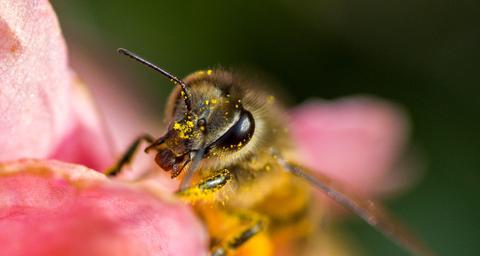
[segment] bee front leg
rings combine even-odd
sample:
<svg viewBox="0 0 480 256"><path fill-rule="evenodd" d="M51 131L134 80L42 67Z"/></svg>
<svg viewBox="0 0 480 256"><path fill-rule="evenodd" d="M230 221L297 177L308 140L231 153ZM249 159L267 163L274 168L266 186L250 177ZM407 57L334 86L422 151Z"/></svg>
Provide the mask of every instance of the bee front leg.
<svg viewBox="0 0 480 256"><path fill-rule="evenodd" d="M214 171L212 175L202 180L197 184L179 191L175 193L181 199L188 202L207 201L215 202L216 207L200 210L204 220L205 221L210 233L214 237L216 242L211 249L211 256L225 256L230 252L236 250L260 232L264 230L267 222L264 217L256 213L248 211L242 211L235 209L228 209L216 200L217 193L221 191L227 185L232 181L233 175L228 169L222 169ZM236 223L219 233L217 228L223 229L222 225L223 221L230 223Z"/></svg>
<svg viewBox="0 0 480 256"><path fill-rule="evenodd" d="M211 200L215 199L216 193L231 181L232 177L231 172L227 169L219 169L221 170L214 171L213 175L201 181L197 184L178 191L177 190L176 195L180 197L183 201L193 202L201 200Z"/></svg>
<svg viewBox="0 0 480 256"><path fill-rule="evenodd" d="M238 227L244 227L242 228L235 228L233 234L228 234L222 239L218 245L214 246L211 250L211 256L224 256L229 255L229 252L235 251L243 245L253 237L265 229L267 222L265 218L255 213L251 212L229 212L228 215L239 220L242 224ZM258 247L262 245L257 243L255 246L254 251L266 251L263 249ZM247 250L247 252L251 250Z"/></svg>
<svg viewBox="0 0 480 256"><path fill-rule="evenodd" d="M149 143L153 143L154 142L154 138L148 134L144 134L135 139L124 154L122 156L113 166L107 169L104 173L108 176L115 176L119 174L122 170L124 166L130 163L141 142L145 141Z"/></svg>

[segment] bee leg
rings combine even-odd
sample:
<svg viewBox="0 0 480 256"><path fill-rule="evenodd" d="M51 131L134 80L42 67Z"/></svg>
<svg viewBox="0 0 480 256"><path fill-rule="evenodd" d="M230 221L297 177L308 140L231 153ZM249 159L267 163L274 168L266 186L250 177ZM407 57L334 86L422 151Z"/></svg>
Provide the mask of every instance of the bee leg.
<svg viewBox="0 0 480 256"><path fill-rule="evenodd" d="M131 162L133 156L137 150L139 146L142 141L145 141L149 143L153 143L154 142L154 138L148 134L144 134L135 139L124 154L122 156L113 166L107 169L104 173L108 176L116 176L122 171L123 167Z"/></svg>
<svg viewBox="0 0 480 256"><path fill-rule="evenodd" d="M248 212L236 210L227 210L221 206L220 210L221 214L212 216L208 214L204 216L207 226L218 227L218 221L224 218L229 219L233 219L236 224L231 227L233 231L227 231L226 234L222 233L221 235L214 231L221 239L218 244L211 249L211 256L226 256L229 251L233 251L241 246L251 238L263 230L267 223L265 218L253 212ZM179 191L175 193L181 199L188 202L205 201L214 201L217 193L229 183L230 183L233 177L232 173L227 169L221 169L213 172L214 174L204 179L197 184ZM208 213L213 209L209 209Z"/></svg>
<svg viewBox="0 0 480 256"><path fill-rule="evenodd" d="M232 175L228 169L221 169L213 172L215 173L207 178L201 181L197 184L178 191L177 190L176 195L182 199L189 202L195 202L195 201L212 199L213 200L217 192L232 180Z"/></svg>
<svg viewBox="0 0 480 256"><path fill-rule="evenodd" d="M249 213L241 212L243 213L236 212L232 212L228 214L238 219L243 223L247 221L246 227L239 232L231 235L227 235L225 239L217 246L213 247L211 250L211 256L221 256L228 255L228 252L234 251L243 245L253 237L265 229L266 223L266 219L255 213Z"/></svg>

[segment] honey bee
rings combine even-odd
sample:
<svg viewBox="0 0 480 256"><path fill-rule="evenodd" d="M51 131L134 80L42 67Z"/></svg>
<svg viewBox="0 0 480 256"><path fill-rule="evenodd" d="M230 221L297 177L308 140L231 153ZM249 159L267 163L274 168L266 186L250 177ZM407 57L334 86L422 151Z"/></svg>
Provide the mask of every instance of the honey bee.
<svg viewBox="0 0 480 256"><path fill-rule="evenodd" d="M221 69L198 71L181 80L128 50L120 49L118 51L153 69L172 81L176 86L169 98L165 116L170 123L165 135L157 139L145 134L135 140L118 162L106 172L110 176L115 176L129 163L143 140L149 143L144 152L156 152L155 161L162 169L171 173L171 178L181 178L181 185L176 194L180 199L190 203L205 225L211 238L210 249L211 256L232 255L274 255L276 243L283 243L283 248L293 255L307 253L304 245L315 230L315 211L312 203L311 188L318 189L363 219L369 224L414 255L432 255L425 247L375 203L358 197L327 177L312 172L295 162L293 146L286 129L283 111L272 95L258 88L256 84L236 73Z"/></svg>

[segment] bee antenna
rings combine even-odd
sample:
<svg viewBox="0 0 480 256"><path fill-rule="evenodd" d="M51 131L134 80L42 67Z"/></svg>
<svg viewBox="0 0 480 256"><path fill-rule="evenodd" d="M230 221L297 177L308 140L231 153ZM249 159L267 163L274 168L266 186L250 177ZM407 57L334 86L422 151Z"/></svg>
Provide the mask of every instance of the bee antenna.
<svg viewBox="0 0 480 256"><path fill-rule="evenodd" d="M416 238L404 227L384 210L371 201L360 198L351 192L349 192L334 182L326 176L320 174L312 175L304 168L296 164L288 162L280 156L276 150L272 149L272 155L285 170L303 179L311 185L323 192L329 197L354 213L393 241L407 250L413 255L431 256L435 255Z"/></svg>
<svg viewBox="0 0 480 256"><path fill-rule="evenodd" d="M158 72L169 79L171 81L175 84L180 84L183 93L182 94L184 100L188 111L190 112L192 107L192 104L188 88L186 84L181 80L161 68L150 62L146 60L134 53L130 51L123 48L118 48L117 51L122 54L127 56L137 61Z"/></svg>

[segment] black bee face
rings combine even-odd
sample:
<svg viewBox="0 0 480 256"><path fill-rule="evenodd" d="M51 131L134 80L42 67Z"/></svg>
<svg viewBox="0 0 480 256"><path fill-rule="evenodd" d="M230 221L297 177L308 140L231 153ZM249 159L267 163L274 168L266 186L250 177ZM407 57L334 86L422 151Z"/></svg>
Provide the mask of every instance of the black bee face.
<svg viewBox="0 0 480 256"><path fill-rule="evenodd" d="M181 80L166 71L135 54L125 49L118 49L119 52L153 69L169 79L178 86L171 95L167 110L167 115L172 121L166 134L146 148L147 152L153 149L157 151L155 160L160 167L167 171L172 171L172 178L178 176L187 164L193 161L190 168L195 169L199 161L205 157L216 157L220 158L240 149L249 142L253 135L255 128L255 122L252 113L242 107L241 101L243 97L241 87L234 86L232 73L224 71L215 71L211 70L195 72L184 80Z"/></svg>
<svg viewBox="0 0 480 256"><path fill-rule="evenodd" d="M172 178L178 176L186 165L192 160L192 154L201 149L201 141L203 140L205 127L203 126L204 121L199 121L196 115L189 114L185 114L185 118L172 122L166 134L158 141L150 146L149 149L154 148L157 152L155 159L156 163L166 171L172 171Z"/></svg>
<svg viewBox="0 0 480 256"><path fill-rule="evenodd" d="M184 167L193 160L193 156L198 152L202 152L202 158L221 158L226 155L239 150L249 142L253 135L255 130L255 121L252 113L242 107L241 100L233 98L229 96L220 95L213 90L208 90L204 88L198 91L192 89L192 95L193 103L191 111L186 111L185 106L176 107L173 119L166 134L162 137L162 141L155 146L157 153L156 161L165 171L172 171L172 176L175 177L180 174ZM182 105L182 100L177 102Z"/></svg>

